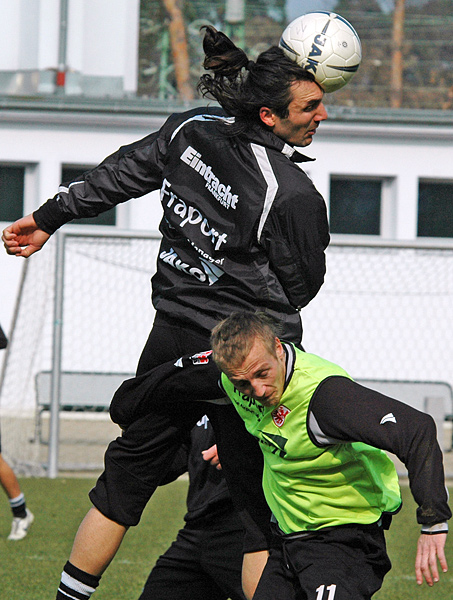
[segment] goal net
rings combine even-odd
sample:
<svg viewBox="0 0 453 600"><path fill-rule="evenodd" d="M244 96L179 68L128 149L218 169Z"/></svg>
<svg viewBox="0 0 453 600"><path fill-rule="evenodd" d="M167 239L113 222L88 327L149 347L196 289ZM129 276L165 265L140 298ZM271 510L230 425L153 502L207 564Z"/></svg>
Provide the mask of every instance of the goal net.
<svg viewBox="0 0 453 600"><path fill-rule="evenodd" d="M326 279L319 294L302 312L304 328L304 344L308 350L340 364L356 379L381 379L446 381L453 385L453 337L453 245L444 248L377 243L373 245L332 244L328 251Z"/></svg>
<svg viewBox="0 0 453 600"><path fill-rule="evenodd" d="M0 394L0 418L2 441L2 452L19 474L46 474L49 459L51 375L53 368L60 371L60 404L58 460L60 470L101 469L105 445L120 432L109 420L107 409L110 397L121 381L133 374L153 321L150 279L155 269L160 239L158 234L106 233L104 229L71 226L56 233L41 251L27 259L24 271L9 344L5 358Z"/></svg>
<svg viewBox="0 0 453 600"><path fill-rule="evenodd" d="M49 408L43 410L43 404L49 401L52 372L56 367L60 373L58 469L100 469L106 444L120 432L109 420L106 410L111 393L121 380L133 373L155 316L150 299L150 278L154 272L159 244L158 235L135 235L131 232L113 233L72 226L57 233L41 251L27 260L0 389L0 413L2 433L2 449L7 459L21 473L46 474L49 462L49 437L52 432ZM328 249L326 280L319 294L302 312L305 349L340 364L356 379L368 379L453 383L453 245L378 243L357 244L334 242Z"/></svg>

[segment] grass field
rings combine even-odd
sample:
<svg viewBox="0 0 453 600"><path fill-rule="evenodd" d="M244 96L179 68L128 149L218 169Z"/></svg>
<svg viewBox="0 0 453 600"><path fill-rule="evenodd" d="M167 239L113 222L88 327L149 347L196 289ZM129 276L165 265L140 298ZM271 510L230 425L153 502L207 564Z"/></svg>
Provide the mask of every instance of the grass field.
<svg viewBox="0 0 453 600"><path fill-rule="evenodd" d="M35 523L26 539L19 542L8 542L6 538L10 529L10 511L5 496L0 498L0 600L52 600L55 596L62 567L68 557L77 527L90 505L86 495L94 481L83 479L27 479L21 481L30 508L35 514ZM159 489L148 506L139 526L129 531L114 561L104 575L100 586L92 599L101 600L136 600L149 571L157 558L169 545L181 525L185 507L186 481L178 481L170 485ZM385 580L383 589L374 597L378 600L443 600L453 598L453 535L449 540L447 548L447 558L451 564L449 573L441 575L441 582L432 588L426 586L418 587L415 582L413 565L419 529L415 522L415 507L408 489L404 488L404 508L395 519L387 538L393 569Z"/></svg>

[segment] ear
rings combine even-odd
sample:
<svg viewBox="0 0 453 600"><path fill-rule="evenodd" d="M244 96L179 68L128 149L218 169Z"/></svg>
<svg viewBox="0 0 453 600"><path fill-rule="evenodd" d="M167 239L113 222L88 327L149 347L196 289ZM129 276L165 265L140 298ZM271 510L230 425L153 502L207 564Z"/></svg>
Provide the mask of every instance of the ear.
<svg viewBox="0 0 453 600"><path fill-rule="evenodd" d="M283 346L280 340L276 336L275 341L275 348L277 357L279 358L283 357L285 353L284 350Z"/></svg>
<svg viewBox="0 0 453 600"><path fill-rule="evenodd" d="M266 126L270 127L274 127L275 123L275 116L272 110L266 107L261 107L259 113L259 114L261 120Z"/></svg>

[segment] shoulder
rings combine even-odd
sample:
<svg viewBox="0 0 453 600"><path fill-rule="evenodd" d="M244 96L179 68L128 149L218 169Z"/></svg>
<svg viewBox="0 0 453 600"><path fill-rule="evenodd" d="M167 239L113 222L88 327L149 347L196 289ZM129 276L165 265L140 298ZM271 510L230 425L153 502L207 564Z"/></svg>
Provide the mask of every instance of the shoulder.
<svg viewBox="0 0 453 600"><path fill-rule="evenodd" d="M175 113L169 116L162 128L162 131L178 129L192 124L194 126L201 123L214 123L227 118L224 112L221 108L217 107L205 106L207 107L200 107L179 113Z"/></svg>
<svg viewBox="0 0 453 600"><path fill-rule="evenodd" d="M260 167L264 177L270 184L274 184L277 192L276 199L278 205L289 209L293 208L295 201L299 206L304 206L315 209L325 208L325 203L322 196L309 176L300 164L292 161L291 159L276 148L263 148L262 153L265 158L262 158Z"/></svg>
<svg viewBox="0 0 453 600"><path fill-rule="evenodd" d="M296 356L295 369L306 375L310 374L320 381L326 378L334 375L346 377L350 380L350 375L340 366L330 361L315 354L307 353L295 347Z"/></svg>
<svg viewBox="0 0 453 600"><path fill-rule="evenodd" d="M296 226L300 225L305 226L315 218L317 224L320 219L327 222L327 208L324 199L308 176L297 166L291 163L281 170L277 179L278 188L272 208L272 212L277 216L280 221L283 219L287 222Z"/></svg>
<svg viewBox="0 0 453 600"><path fill-rule="evenodd" d="M179 113L174 113L169 116L160 128L160 129L149 134L143 138L130 144L123 146L119 149L119 155L123 156L131 152L142 151L150 147L157 141L163 151L167 147L174 137L180 130L189 125L204 122L212 122L222 117L224 113L220 108L214 107L202 107Z"/></svg>

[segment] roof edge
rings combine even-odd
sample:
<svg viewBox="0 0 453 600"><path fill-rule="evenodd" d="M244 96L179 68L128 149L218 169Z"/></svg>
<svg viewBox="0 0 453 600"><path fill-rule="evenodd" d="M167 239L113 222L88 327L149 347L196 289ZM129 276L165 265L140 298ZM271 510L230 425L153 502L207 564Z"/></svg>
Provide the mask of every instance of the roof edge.
<svg viewBox="0 0 453 600"><path fill-rule="evenodd" d="M19 111L25 113L30 112L75 113L79 114L84 113L113 115L155 117L164 117L172 113L210 104L217 104L216 102L203 99L187 102L153 99L135 96L120 98L97 98L77 96L36 96L24 97L0 95L0 120L6 112ZM406 109L350 107L331 105L326 102L330 121L344 122L409 125L422 125L453 126L453 110Z"/></svg>

